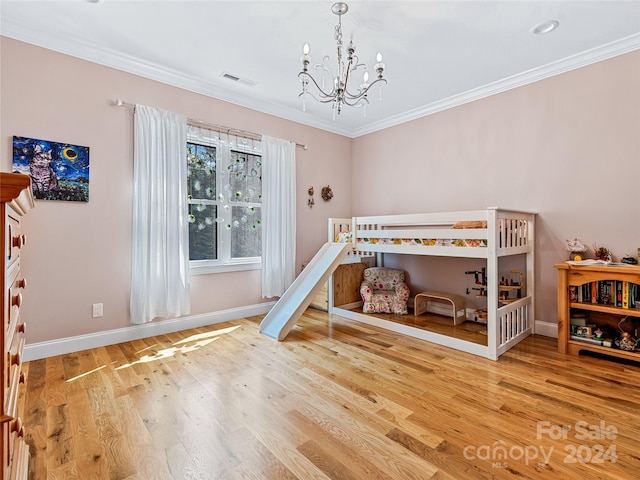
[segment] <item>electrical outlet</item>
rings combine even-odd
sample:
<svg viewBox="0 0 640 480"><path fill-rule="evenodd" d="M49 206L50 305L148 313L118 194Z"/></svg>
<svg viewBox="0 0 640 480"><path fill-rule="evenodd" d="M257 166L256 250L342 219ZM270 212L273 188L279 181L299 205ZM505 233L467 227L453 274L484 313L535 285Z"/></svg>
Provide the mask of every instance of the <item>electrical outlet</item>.
<svg viewBox="0 0 640 480"><path fill-rule="evenodd" d="M103 315L103 304L101 303L97 303L92 305L92 314L93 318L102 317Z"/></svg>

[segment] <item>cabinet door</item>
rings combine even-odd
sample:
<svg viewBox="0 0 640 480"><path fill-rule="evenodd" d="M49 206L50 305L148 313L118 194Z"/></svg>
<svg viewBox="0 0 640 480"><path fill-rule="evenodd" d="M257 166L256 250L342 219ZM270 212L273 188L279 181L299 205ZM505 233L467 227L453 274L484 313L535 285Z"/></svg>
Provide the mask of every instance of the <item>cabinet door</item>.
<svg viewBox="0 0 640 480"><path fill-rule="evenodd" d="M360 301L361 299L359 291L361 283L363 280L363 273L369 264L361 263L354 263L352 264L344 264L339 266L334 273L333 278L334 306L344 305Z"/></svg>

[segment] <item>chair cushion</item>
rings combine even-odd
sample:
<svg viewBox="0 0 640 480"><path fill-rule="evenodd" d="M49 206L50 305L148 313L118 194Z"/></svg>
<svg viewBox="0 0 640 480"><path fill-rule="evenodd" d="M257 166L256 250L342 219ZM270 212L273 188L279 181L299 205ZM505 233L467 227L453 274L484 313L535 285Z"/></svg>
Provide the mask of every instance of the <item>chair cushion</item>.
<svg viewBox="0 0 640 480"><path fill-rule="evenodd" d="M374 289L381 290L395 290L396 285L403 282L405 278L404 271L400 269L395 269L383 267L371 267L364 270L364 280L371 282Z"/></svg>

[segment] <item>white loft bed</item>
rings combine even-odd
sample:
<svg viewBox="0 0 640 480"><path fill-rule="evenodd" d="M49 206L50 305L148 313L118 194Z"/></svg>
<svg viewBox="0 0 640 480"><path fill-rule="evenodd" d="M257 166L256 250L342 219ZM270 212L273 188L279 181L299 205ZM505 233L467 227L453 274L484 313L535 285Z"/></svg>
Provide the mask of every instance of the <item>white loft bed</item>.
<svg viewBox="0 0 640 480"><path fill-rule="evenodd" d="M493 208L482 210L454 212L357 217L350 219L329 219L329 241L334 242L352 241L353 248L346 262L356 262L377 257L379 264L380 256L385 253L453 257L477 258L486 259L487 295L487 345L482 345L367 315L333 305L331 291L329 295L329 312L335 314L494 360L525 338L534 332L534 233L535 213ZM498 301L499 283L498 258L521 254L526 255L526 295L501 307Z"/></svg>

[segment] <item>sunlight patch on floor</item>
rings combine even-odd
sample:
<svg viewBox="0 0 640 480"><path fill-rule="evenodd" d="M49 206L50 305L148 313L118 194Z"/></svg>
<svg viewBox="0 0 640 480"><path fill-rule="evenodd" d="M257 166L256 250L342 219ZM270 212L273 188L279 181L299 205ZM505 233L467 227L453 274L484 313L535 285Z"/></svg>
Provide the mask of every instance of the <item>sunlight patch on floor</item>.
<svg viewBox="0 0 640 480"><path fill-rule="evenodd" d="M232 332L239 328L241 328L240 325L236 325L236 326L225 328L218 330L203 333L199 334L195 334L180 341L173 343L176 345L193 341L198 341L212 337L218 336Z"/></svg>
<svg viewBox="0 0 640 480"><path fill-rule="evenodd" d="M106 364L101 366L81 374L74 377L66 380L66 383L69 383L81 378L82 378L96 372L102 369L107 367L107 365ZM112 364L116 362L115 361L110 363Z"/></svg>
<svg viewBox="0 0 640 480"><path fill-rule="evenodd" d="M223 335L228 334L241 327L235 326L198 334L195 334L174 343L171 347L159 350L153 354L141 356L138 360L119 366L114 370L121 370L137 364L147 363L172 357L178 354L184 354L195 351L219 339ZM140 351L141 352L149 349L145 349Z"/></svg>
<svg viewBox="0 0 640 480"><path fill-rule="evenodd" d="M235 326L192 335L176 342L170 347L155 351L159 343L148 346L136 352L136 355L140 355L144 352L149 351L152 353L143 355L136 361L124 364L115 368L115 370L121 370L137 364L147 363L172 357L178 354L192 352L204 347L217 340L223 335L231 333L242 326L237 325ZM109 364L105 364L66 380L66 384L97 372L117 362L114 361Z"/></svg>

